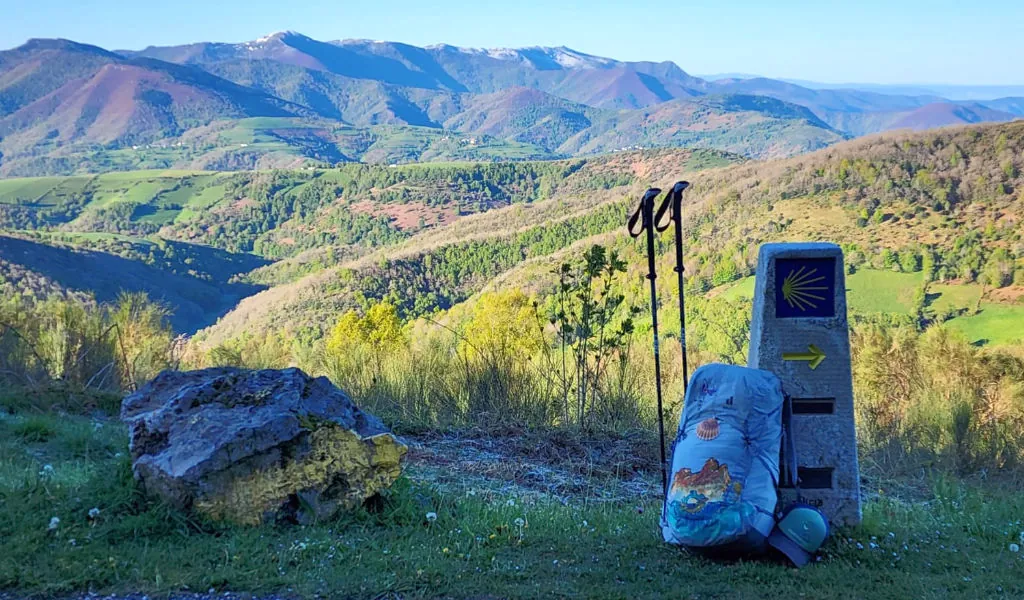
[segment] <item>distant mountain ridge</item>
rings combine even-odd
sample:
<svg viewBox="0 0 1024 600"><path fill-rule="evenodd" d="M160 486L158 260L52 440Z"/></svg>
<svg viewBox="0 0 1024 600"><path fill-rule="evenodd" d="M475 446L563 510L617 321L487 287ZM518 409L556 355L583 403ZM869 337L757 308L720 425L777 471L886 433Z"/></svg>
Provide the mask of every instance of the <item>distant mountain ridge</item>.
<svg viewBox="0 0 1024 600"><path fill-rule="evenodd" d="M259 166L297 166L305 161L388 160L519 158L554 158L628 148L687 145L721 149L758 158L777 157L814 150L849 137L900 127L916 128L1013 119L1024 114L1024 102L1014 98L974 103L954 103L933 95L894 95L855 90L814 89L766 78L707 80L692 76L672 62L628 62L591 55L562 46L484 49L437 45L420 47L394 42L362 40L319 41L288 30L241 43L209 42L114 52L66 40L35 40L0 54L0 175L64 174L99 168L253 168ZM384 144L384 153L370 149Z"/></svg>

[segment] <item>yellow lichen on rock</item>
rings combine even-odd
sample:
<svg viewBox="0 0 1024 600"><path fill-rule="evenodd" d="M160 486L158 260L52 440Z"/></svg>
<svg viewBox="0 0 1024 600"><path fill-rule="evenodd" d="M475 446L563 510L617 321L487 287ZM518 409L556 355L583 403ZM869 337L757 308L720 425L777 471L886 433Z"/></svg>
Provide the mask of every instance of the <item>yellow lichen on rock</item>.
<svg viewBox="0 0 1024 600"><path fill-rule="evenodd" d="M244 477L227 480L213 494L196 499L193 509L211 518L251 525L263 523L269 517L280 514L282 499L294 495L296 517L301 521L310 521L333 514L339 509L354 509L368 498L391 485L401 474L401 460L408 448L393 435L388 433L362 438L355 432L325 421L308 434L302 454L280 466L258 470Z"/></svg>

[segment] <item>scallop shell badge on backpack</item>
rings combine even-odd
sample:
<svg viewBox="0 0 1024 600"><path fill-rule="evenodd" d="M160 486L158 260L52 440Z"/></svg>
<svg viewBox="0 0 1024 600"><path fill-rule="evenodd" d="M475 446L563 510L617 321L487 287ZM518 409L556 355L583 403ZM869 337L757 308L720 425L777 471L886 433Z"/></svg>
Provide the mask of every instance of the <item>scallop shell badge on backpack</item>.
<svg viewBox="0 0 1024 600"><path fill-rule="evenodd" d="M701 422L696 429L696 433L699 438L706 441L713 440L718 437L720 430L718 420L714 418L710 418Z"/></svg>

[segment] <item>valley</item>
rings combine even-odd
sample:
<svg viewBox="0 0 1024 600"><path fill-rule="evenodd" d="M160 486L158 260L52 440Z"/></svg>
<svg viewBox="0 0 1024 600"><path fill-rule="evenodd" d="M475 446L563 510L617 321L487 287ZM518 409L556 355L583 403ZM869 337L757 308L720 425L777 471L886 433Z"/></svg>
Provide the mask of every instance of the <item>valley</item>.
<svg viewBox="0 0 1024 600"><path fill-rule="evenodd" d="M147 291L170 306L179 329L212 346L261 331L285 331L309 340L322 336L339 313L382 300L395 305L406 319L449 310L490 288L519 287L544 297L553 290L552 269L594 242L616 249L635 270L641 261L623 226L626 211L648 185L666 186L681 176L694 182L687 198L687 270L690 293L737 300L749 286L760 242L827 239L844 245L850 266L852 310L865 316L890 314L915 322L949 322L979 345L1019 342L1024 263L1019 218L1024 124L1005 124L914 134L887 134L780 161L750 162L741 156L713 150L648 150L550 162L444 163L393 166L350 164L331 169L247 171L138 171L89 176L0 179L0 258L6 266L2 283L8 290L42 299L53 292L110 301L118 288ZM113 260L132 266L132 276L103 280L103 274L125 271ZM83 266L103 263L95 278ZM667 285L662 293L667 304L676 292Z"/></svg>

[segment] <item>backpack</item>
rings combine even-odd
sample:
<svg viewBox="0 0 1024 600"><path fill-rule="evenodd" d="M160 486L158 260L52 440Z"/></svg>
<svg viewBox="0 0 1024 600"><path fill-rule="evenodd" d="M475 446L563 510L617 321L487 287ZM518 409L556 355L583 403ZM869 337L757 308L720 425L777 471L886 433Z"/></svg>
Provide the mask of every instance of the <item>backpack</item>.
<svg viewBox="0 0 1024 600"><path fill-rule="evenodd" d="M774 514L778 500L779 467L784 397L780 380L769 371L721 364L708 364L694 372L686 393L684 409L672 451L670 476L661 521L665 542L691 548L723 548L742 551L763 551L775 523Z"/></svg>

